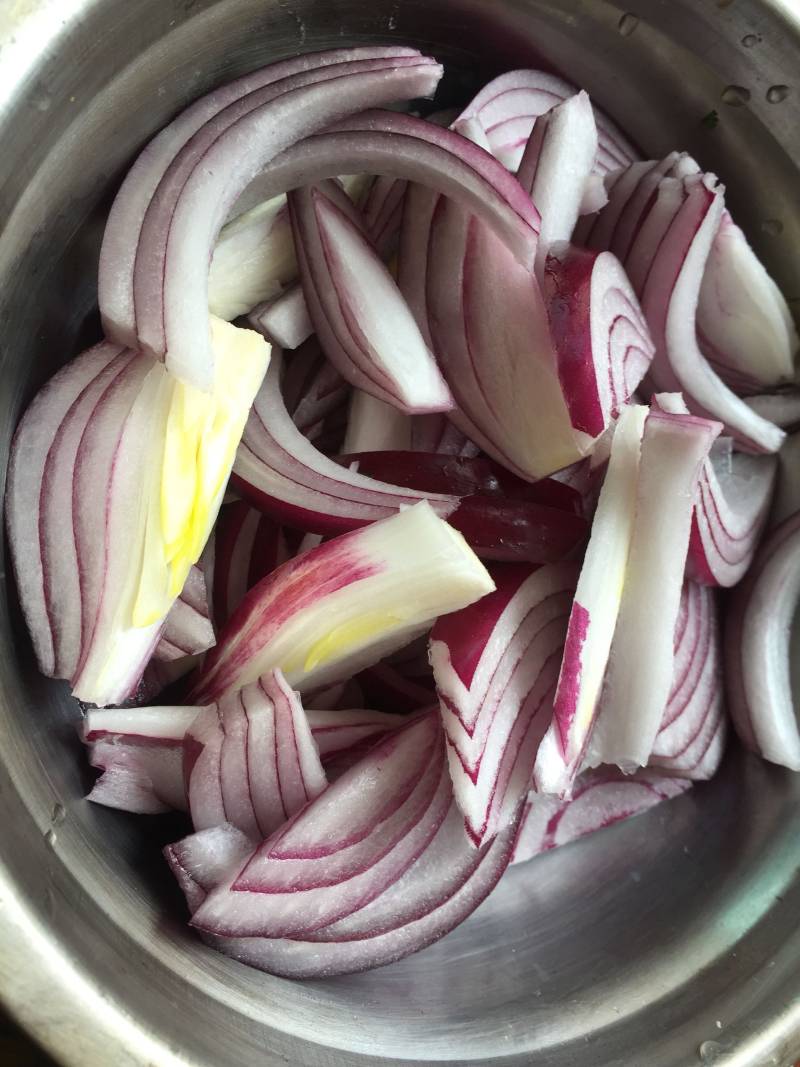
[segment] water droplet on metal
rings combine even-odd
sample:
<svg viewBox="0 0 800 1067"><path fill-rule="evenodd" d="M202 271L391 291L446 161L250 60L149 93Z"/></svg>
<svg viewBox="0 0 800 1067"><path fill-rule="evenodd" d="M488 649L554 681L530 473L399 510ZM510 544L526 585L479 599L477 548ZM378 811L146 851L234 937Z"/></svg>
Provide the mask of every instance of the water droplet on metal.
<svg viewBox="0 0 800 1067"><path fill-rule="evenodd" d="M698 1055L702 1063L707 1064L715 1064L724 1050L718 1042L709 1040L702 1043L698 1049Z"/></svg>
<svg viewBox="0 0 800 1067"><path fill-rule="evenodd" d="M55 847L57 840L57 835L55 831L51 828L44 834L44 838L45 842L51 849Z"/></svg>
<svg viewBox="0 0 800 1067"><path fill-rule="evenodd" d="M767 91L766 96L767 102L775 104L784 101L788 96L790 92L790 86L780 84L771 86Z"/></svg>
<svg viewBox="0 0 800 1067"><path fill-rule="evenodd" d="M631 13L624 13L620 18L618 24L618 32L624 37L628 37L632 35L636 29L639 23L639 17Z"/></svg>
<svg viewBox="0 0 800 1067"><path fill-rule="evenodd" d="M771 236L777 236L781 234L783 230L783 225L780 220L770 218L762 221L761 226L763 232Z"/></svg>
<svg viewBox="0 0 800 1067"><path fill-rule="evenodd" d="M750 91L746 87L735 85L729 85L723 91L721 95L722 101L727 105L736 107L745 105L749 102L751 95Z"/></svg>
<svg viewBox="0 0 800 1067"><path fill-rule="evenodd" d="M57 825L63 822L66 816L66 812L64 807L61 803L57 802L52 809L51 818L51 822L53 825Z"/></svg>
<svg viewBox="0 0 800 1067"><path fill-rule="evenodd" d="M741 44L746 48L751 48L758 44L761 40L760 36L753 34L747 34L742 39Z"/></svg>

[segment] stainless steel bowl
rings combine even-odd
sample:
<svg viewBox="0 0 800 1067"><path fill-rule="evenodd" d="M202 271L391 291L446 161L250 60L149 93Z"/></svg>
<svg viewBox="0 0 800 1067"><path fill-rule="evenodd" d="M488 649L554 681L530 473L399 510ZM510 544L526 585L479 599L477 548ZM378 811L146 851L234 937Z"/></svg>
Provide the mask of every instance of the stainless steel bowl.
<svg viewBox="0 0 800 1067"><path fill-rule="evenodd" d="M412 959L364 976L296 984L259 974L206 950L186 931L181 901L160 860L158 845L181 832L174 822L125 817L83 801L87 778L73 727L78 716L64 686L38 678L10 584L0 606L0 993L20 1020L56 1058L74 1067L295 1065L485 1063L575 1067L791 1064L800 1053L800 901L799 780L733 750L716 780L640 818L512 871L479 913L447 939ZM652 154L683 146L725 179L734 211L791 299L800 295L800 146L797 0L633 0L626 9L601 0L5 0L0 5L0 320L2 451L26 401L58 364L98 335L95 298L97 252L105 212L121 174L139 146L187 101L216 83L288 53L356 41L401 40L433 52L448 64L443 96L458 101L491 72L545 62L584 86Z"/></svg>

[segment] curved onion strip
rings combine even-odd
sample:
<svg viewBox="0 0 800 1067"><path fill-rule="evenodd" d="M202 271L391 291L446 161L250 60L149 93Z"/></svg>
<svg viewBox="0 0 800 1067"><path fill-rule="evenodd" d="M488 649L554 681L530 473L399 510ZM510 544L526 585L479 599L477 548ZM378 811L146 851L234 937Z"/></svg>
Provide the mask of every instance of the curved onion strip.
<svg viewBox="0 0 800 1067"><path fill-rule="evenodd" d="M409 310L389 272L366 235L359 215L339 187L329 182L319 186L308 186L289 193L288 200L303 288L314 329L325 352L343 376L355 386L409 413L450 410L454 402Z"/></svg>
<svg viewBox="0 0 800 1067"><path fill-rule="evenodd" d="M218 643L208 654L196 691L198 703L207 703L258 678L268 669L281 666L291 685L306 691L334 683L377 661L421 634L436 616L467 605L493 589L491 578L461 537L423 502L391 517L326 542L282 566L250 591L218 638Z"/></svg>
<svg viewBox="0 0 800 1067"><path fill-rule="evenodd" d="M561 385L573 427L595 437L602 433L629 400L645 375L653 357L654 345L637 299L619 262L612 254L591 252L565 244L555 245L545 264L543 290Z"/></svg>
<svg viewBox="0 0 800 1067"><path fill-rule="evenodd" d="M319 67L331 66L357 59L385 59L418 56L417 51L407 48L379 47L375 48L341 49L306 54L267 66L221 86L197 100L159 133L143 150L129 171L114 201L106 225L101 252L98 284L100 308L105 332L125 344L135 346L137 341L133 291L133 273L139 234L148 206L162 178L175 157L198 130L231 104L250 93L288 77Z"/></svg>
<svg viewBox="0 0 800 1067"><path fill-rule="evenodd" d="M668 799L678 796L690 788L691 782L685 779L668 777L645 769L628 776L615 767L601 767L584 773L577 779L571 799L561 799L532 793L523 816L512 862L521 863L546 851L569 843L579 838L639 814Z"/></svg>
<svg viewBox="0 0 800 1067"><path fill-rule="evenodd" d="M630 550L635 522L641 443L647 412L646 408L638 406L625 409L614 430L608 467L601 490L570 614L553 709L553 719L543 738L537 755L534 777L538 792L567 795L578 772L594 722L624 591Z"/></svg>
<svg viewBox="0 0 800 1067"><path fill-rule="evenodd" d="M505 73L487 84L461 113L459 120L477 118L483 127L494 154L512 170L516 170L521 161L525 146L538 117L578 93L578 88L556 76L536 70L519 70ZM637 152L615 124L595 107L594 115L599 137L599 151L596 167L599 172L613 171L628 164L637 158Z"/></svg>
<svg viewBox="0 0 800 1067"><path fill-rule="evenodd" d="M537 120L525 150L517 175L523 188L529 192L542 217L535 269L537 277L541 279L545 260L554 242L570 241L579 215L586 185L595 164L598 148L597 129L588 95L581 91L555 107Z"/></svg>
<svg viewBox="0 0 800 1067"><path fill-rule="evenodd" d="M628 771L647 764L669 698L673 673L673 648L696 489L703 463L720 428L718 424L689 416L673 415L651 410L646 421L642 444L634 526L621 602L613 639L601 704L588 749L591 764L614 763Z"/></svg>
<svg viewBox="0 0 800 1067"><path fill-rule="evenodd" d="M326 780L308 722L297 695L289 687L280 671L270 671L253 684L203 710L186 733L183 746L186 789L190 812L195 829L205 829L227 821L258 841L268 835L325 789Z"/></svg>
<svg viewBox="0 0 800 1067"><path fill-rule="evenodd" d="M277 520L309 531L328 534L351 529L396 513L400 507L428 499L437 513L445 517L456 508L457 498L441 494L417 493L366 477L341 466L323 455L296 428L289 417L280 389L282 354L275 349L269 370L254 403L233 468L233 485L257 507Z"/></svg>
<svg viewBox="0 0 800 1067"><path fill-rule="evenodd" d="M746 397L745 402L757 415L775 424L785 430L796 429L800 423L800 391L788 391L768 394Z"/></svg>
<svg viewBox="0 0 800 1067"><path fill-rule="evenodd" d="M204 314L208 304L208 263L222 223L236 198L276 155L313 130L366 105L382 105L403 97L430 94L441 76L441 67L422 56L359 61L304 71L245 96L207 122L177 154L152 197L139 233L133 281L137 339L147 352L166 360L170 370L199 388L208 388L214 378ZM190 265L194 256L203 255L202 280L203 311L197 324L180 294L195 291L201 276L179 283L174 271ZM193 356L189 339L182 336L182 328L192 329L200 348Z"/></svg>
<svg viewBox="0 0 800 1067"><path fill-rule="evenodd" d="M527 479L537 479L576 461L588 445L571 427L568 412L555 369L546 312L534 274L515 262L508 250L482 222L442 196L435 209L430 234L427 271L427 313L436 355L459 409L449 416L462 432L510 470Z"/></svg>
<svg viewBox="0 0 800 1067"><path fill-rule="evenodd" d="M521 566L492 569L498 589L479 603L438 620L431 633L430 654L448 746L448 759L456 799L463 813L468 834L477 847L500 830L530 789L536 752L552 715L552 701L578 569L574 564L558 564L534 570ZM511 779L510 766L517 764L517 774Z"/></svg>
<svg viewBox="0 0 800 1067"><path fill-rule="evenodd" d="M376 744L392 731L406 724L407 720L401 715L369 710L309 709L306 713L313 737L324 766L332 760L339 761L356 753L363 755L365 747Z"/></svg>
<svg viewBox="0 0 800 1067"><path fill-rule="evenodd" d="M264 198L300 184L310 184L342 172L363 170L433 183L442 193L455 195L492 222L523 261L529 262L533 255L538 214L516 181L491 157L457 135L411 117L390 112L369 112L338 124L325 133L308 137L272 161L260 178ZM168 344L178 344L195 363L209 350L203 315L207 306L207 256L214 242L227 201L234 200L253 167L261 170L265 162L256 137L253 150L242 159L232 153L232 140L247 131L240 128L247 117L220 137L184 189L171 223L163 292ZM178 293L183 295L180 317L177 312ZM327 90L326 99L337 95Z"/></svg>
<svg viewBox="0 0 800 1067"><path fill-rule="evenodd" d="M185 895L190 912L194 912L210 890L224 878L227 871L237 865L241 866L254 849L256 843L231 824L224 823L218 826L196 832L181 840L164 848L163 853L172 872Z"/></svg>
<svg viewBox="0 0 800 1067"><path fill-rule="evenodd" d="M345 454L366 452L397 451L405 452L410 449L412 426L411 418L394 406L386 403L360 390L354 390L351 400L347 429L342 449Z"/></svg>
<svg viewBox="0 0 800 1067"><path fill-rule="evenodd" d="M716 771L723 754L728 721L724 715L720 632L714 591L692 582L686 582L682 592L681 609L675 634L672 689L648 764L670 774L695 780L711 778Z"/></svg>
<svg viewBox="0 0 800 1067"><path fill-rule="evenodd" d="M697 321L700 343L706 357L715 364L724 381L732 374L731 387L744 381L752 393L794 378L794 358L798 348L797 332L785 299L747 241L742 231L725 211L713 241L703 276L697 312Z"/></svg>
<svg viewBox="0 0 800 1067"><path fill-rule="evenodd" d="M789 651L792 623L800 597L800 514L795 514L782 522L762 545L748 574L732 595L726 620L725 647L728 706L737 732L744 744L768 760L796 771L800 770L800 737L792 695Z"/></svg>
<svg viewBox="0 0 800 1067"><path fill-rule="evenodd" d="M706 585L732 586L741 580L751 563L767 520L777 473L777 456L756 456L735 452L722 463L716 461L713 451L705 462L698 484L698 494L693 515L687 569L688 576ZM689 412L680 394L658 394L653 401L660 409L679 414Z"/></svg>

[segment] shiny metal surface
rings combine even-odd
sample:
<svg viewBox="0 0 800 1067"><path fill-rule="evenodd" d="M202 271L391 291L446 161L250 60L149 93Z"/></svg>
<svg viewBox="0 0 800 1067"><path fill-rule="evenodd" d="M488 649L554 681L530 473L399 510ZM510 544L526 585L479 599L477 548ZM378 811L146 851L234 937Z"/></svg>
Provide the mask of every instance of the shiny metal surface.
<svg viewBox="0 0 800 1067"><path fill-rule="evenodd" d="M178 824L122 816L84 803L86 776L73 729L77 715L63 687L38 678L11 589L0 608L0 995L52 1054L73 1067L309 1065L479 1063L544 1067L678 1067L706 1063L737 1067L791 1064L800 1054L800 837L800 780L732 751L717 780L635 821L515 869L476 916L437 947L371 975L297 985L258 974L204 949L184 928L181 902L160 861L158 846L181 832ZM800 290L798 66L800 39L790 0L632 0L627 9L600 0L9 0L0 7L0 442L3 456L22 405L61 361L96 336L95 273L102 221L110 195L137 147L184 103L214 83L287 53L352 41L399 39L432 51L449 65L444 95L459 100L486 75L517 65L546 62L586 87L650 154L685 146L724 177L737 216L797 307ZM782 102L770 103L772 85L791 87ZM715 129L701 120L714 109L720 117Z"/></svg>

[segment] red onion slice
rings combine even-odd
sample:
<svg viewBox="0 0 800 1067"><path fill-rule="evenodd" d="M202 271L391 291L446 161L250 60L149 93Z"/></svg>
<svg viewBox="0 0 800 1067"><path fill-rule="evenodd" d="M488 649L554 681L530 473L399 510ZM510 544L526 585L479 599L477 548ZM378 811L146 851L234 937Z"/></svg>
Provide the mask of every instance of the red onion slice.
<svg viewBox="0 0 800 1067"><path fill-rule="evenodd" d="M602 701L588 749L591 764L615 763L627 771L647 764L669 698L673 672L673 645L698 478L720 426L707 420L650 410L642 439L634 526L619 613L615 627Z"/></svg>
<svg viewBox="0 0 800 1067"><path fill-rule="evenodd" d="M215 537L215 563L213 579L213 599L214 619L218 628L223 627L250 589L288 559L290 555L282 529L267 516L252 508L244 501L236 501L224 506L217 521Z"/></svg>
<svg viewBox="0 0 800 1067"><path fill-rule="evenodd" d="M790 641L792 624L800 597L800 514L794 514L782 522L761 546L748 575L733 593L726 620L725 649L728 706L738 735L745 745L768 760L796 771L800 769L800 736L792 696L790 662Z"/></svg>
<svg viewBox="0 0 800 1067"><path fill-rule="evenodd" d="M441 197L436 207L431 228L427 268L427 314L435 352L459 409L450 416L462 432L510 470L528 479L539 478L574 462L588 446L571 428L568 412L555 369L545 307L534 275L515 262L505 246L475 217L467 215L459 206Z"/></svg>
<svg viewBox="0 0 800 1067"><path fill-rule="evenodd" d="M570 241L579 215L586 185L595 164L598 150L598 133L588 95L582 90L537 119L516 175L524 189L529 192L542 217L536 261L536 275L541 280L546 258L555 242Z"/></svg>
<svg viewBox="0 0 800 1067"><path fill-rule="evenodd" d="M720 635L715 596L711 589L686 581L682 594L680 613L675 633L672 689L648 765L669 774L696 780L712 778L722 758L727 732L727 720L724 714Z"/></svg>
<svg viewBox="0 0 800 1067"><path fill-rule="evenodd" d="M784 297L752 249L742 231L725 210L711 246L700 290L697 317L701 346L707 358L716 364L723 379L731 372L735 380L745 378L754 393L794 378L794 358L798 348L797 332Z"/></svg>
<svg viewBox="0 0 800 1067"><path fill-rule="evenodd" d="M369 710L309 709L306 713L313 737L318 749L323 766L334 760L339 762L355 753L361 756L367 746L371 747L383 739L392 731L404 725L407 720L401 715Z"/></svg>
<svg viewBox="0 0 800 1067"><path fill-rule="evenodd" d="M459 116L460 120L476 118L480 121L494 154L512 170L516 170L520 164L525 147L537 118L578 93L578 88L554 75L534 70L519 70L506 73L488 83ZM599 151L596 166L601 173L617 170L636 159L639 155L616 125L595 107L594 115L599 137Z"/></svg>
<svg viewBox="0 0 800 1067"><path fill-rule="evenodd" d="M270 367L251 411L233 469L233 485L257 507L277 520L313 532L328 534L351 529L396 513L399 508L427 499L438 513L446 517L458 505L455 498L441 494L411 492L390 484L376 481L345 468L326 457L300 433L289 416L280 390L282 354L274 349Z"/></svg>
<svg viewBox="0 0 800 1067"><path fill-rule="evenodd" d="M72 485L75 457L85 425L111 380L123 373L133 355L105 341L68 364L37 394L18 427L11 446L6 493L6 522L19 596L39 667L44 674L70 676L76 668L82 645L81 603L74 544L63 532L72 525ZM60 542L61 552L50 552ZM53 507L56 497L60 507Z"/></svg>
<svg viewBox="0 0 800 1067"><path fill-rule="evenodd" d="M479 447L472 442L443 415L412 416L410 449L413 451L469 457L478 456Z"/></svg>
<svg viewBox="0 0 800 1067"><path fill-rule="evenodd" d="M267 66L233 81L200 98L167 126L146 146L128 173L111 208L107 222L101 251L98 287L100 309L106 334L126 345L136 346L137 339L133 291L133 274L139 234L149 204L162 178L176 156L198 130L231 104L250 93L288 77L319 67L330 66L359 59L386 59L418 56L413 49L391 47L342 49L306 54Z"/></svg>
<svg viewBox="0 0 800 1067"><path fill-rule="evenodd" d="M430 653L448 745L448 760L456 799L465 818L466 829L477 848L499 831L530 789L537 748L552 716L552 701L577 574L574 564L559 564L532 571L522 566L493 569L497 590L481 602L437 621L431 634Z"/></svg>
<svg viewBox="0 0 800 1067"><path fill-rule="evenodd" d="M164 849L164 855L170 868L186 898L190 912L194 912L210 890L224 878L227 871L237 864L241 865L253 850L255 843L242 832L229 824L222 825L196 832Z"/></svg>
<svg viewBox="0 0 800 1067"><path fill-rule="evenodd" d="M362 222L351 205L342 204L345 194L329 182L324 186L301 188L290 193L288 199L303 286L311 320L325 352L343 376L355 386L409 413L450 410L453 400L409 310L392 277L365 234Z"/></svg>
<svg viewBox="0 0 800 1067"><path fill-rule="evenodd" d="M794 391L787 391L777 393L746 397L745 402L757 415L775 424L785 430L792 430L797 428L800 423L800 392Z"/></svg>
<svg viewBox="0 0 800 1067"><path fill-rule="evenodd" d="M751 563L767 520L777 472L777 457L734 453L723 462L716 461L713 451L705 462L698 484L698 495L693 516L687 567L688 576L706 585L732 586L741 580ZM663 410L687 414L686 404L679 394L658 394L654 401Z"/></svg>
<svg viewBox="0 0 800 1067"><path fill-rule="evenodd" d="M167 616L163 632L153 655L157 660L168 661L199 654L215 644L214 628L211 622L206 581L202 568L194 564L190 570L184 588Z"/></svg>
<svg viewBox="0 0 800 1067"><path fill-rule="evenodd" d="M588 534L586 522L580 514L582 502L579 494L551 478L532 483L523 482L488 460L398 451L384 451L349 455L342 459L361 472L422 491L446 491L449 495L461 498L456 510L448 516L448 522L463 534L479 558L505 561L554 562L567 556Z"/></svg>
<svg viewBox="0 0 800 1067"><path fill-rule="evenodd" d="M619 261L609 253L596 253L563 244L554 247L545 264L543 290L555 351L559 377L573 427L595 437L602 433L631 397L646 373L653 358L654 345L636 296Z"/></svg>
<svg viewBox="0 0 800 1067"><path fill-rule="evenodd" d="M207 655L204 670L195 691L198 703L207 703L244 686L274 667L281 667L292 685L302 690L324 687L376 662L422 633L436 616L469 604L493 589L492 579L464 541L423 502L384 520L326 542L297 559L285 563L248 593Z"/></svg>
<svg viewBox="0 0 800 1067"><path fill-rule="evenodd" d="M227 822L258 840L268 835L325 789L326 780L304 711L296 694L290 689L280 671L269 671L258 681L201 712L187 732L184 741L184 770L189 808L195 829L204 829Z"/></svg>
<svg viewBox="0 0 800 1067"><path fill-rule="evenodd" d="M660 164L643 164L627 183L624 175L614 183L608 206L599 213L598 221L589 239L593 247L604 247L618 253L640 300L657 349L649 373L657 389L684 392L690 409L696 414L724 420L727 431L754 451L776 452L785 437L778 427L757 415L723 383L699 348L696 325L697 302L712 245L724 212L723 190L714 176L691 172L695 161L673 154ZM602 225L607 212L612 225Z"/></svg>
<svg viewBox="0 0 800 1067"><path fill-rule="evenodd" d="M311 337L314 332L314 325L311 319L305 295L301 286L297 284L291 286L272 298L254 308L248 316L248 322L272 343L290 350L296 349Z"/></svg>
<svg viewBox="0 0 800 1067"><path fill-rule="evenodd" d="M568 795L581 764L594 723L624 592L628 563L635 523L641 444L648 409L638 406L624 410L614 430L608 467L601 490L571 610L553 708L553 719L543 738L537 755L534 778L538 792Z"/></svg>
<svg viewBox="0 0 800 1067"><path fill-rule="evenodd" d="M83 740L89 747L89 763L103 771L86 798L93 802L118 809L145 814L154 814L174 810L188 810L183 779L183 759L182 748L184 735L200 712L201 708L165 706L127 709L89 710L83 722Z"/></svg>
<svg viewBox="0 0 800 1067"><path fill-rule="evenodd" d="M690 788L691 781L679 778L670 778L656 772L641 770L629 776L614 767L601 767L583 773L577 781L571 798L566 799L532 794L523 816L512 862L521 863L551 849L567 844L579 838L639 814L666 800L680 795Z"/></svg>
<svg viewBox="0 0 800 1067"><path fill-rule="evenodd" d="M225 936L302 937L363 907L398 880L432 839L447 813L450 801L440 733L434 714L429 714L390 735L282 829L260 845L241 870L235 872L216 887L193 916L193 924L205 932Z"/></svg>

